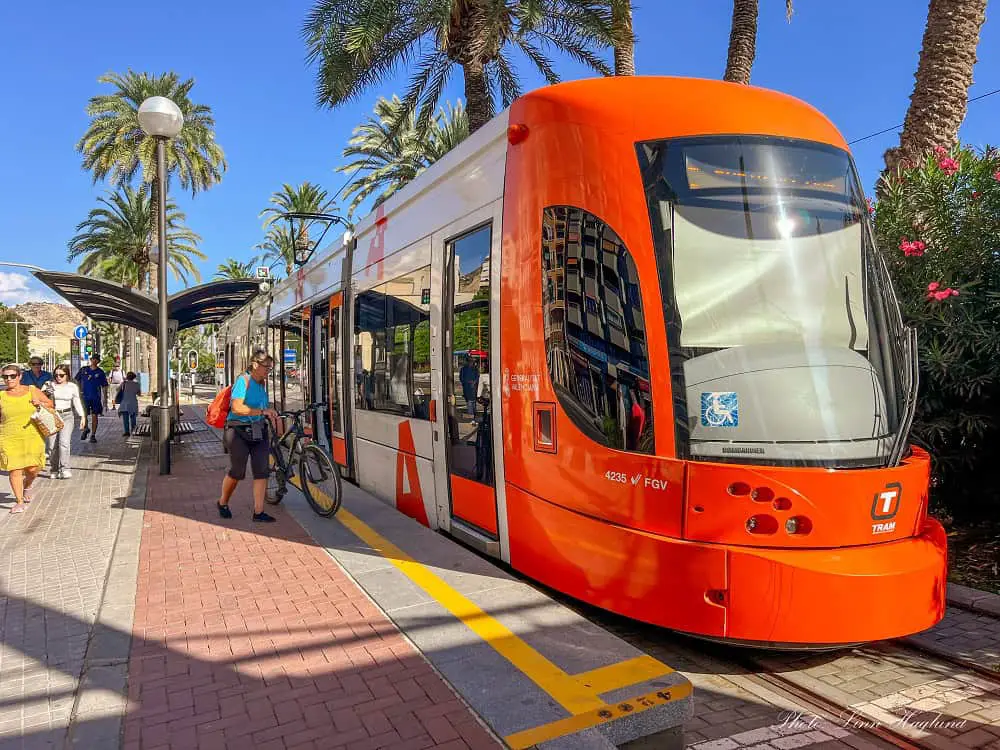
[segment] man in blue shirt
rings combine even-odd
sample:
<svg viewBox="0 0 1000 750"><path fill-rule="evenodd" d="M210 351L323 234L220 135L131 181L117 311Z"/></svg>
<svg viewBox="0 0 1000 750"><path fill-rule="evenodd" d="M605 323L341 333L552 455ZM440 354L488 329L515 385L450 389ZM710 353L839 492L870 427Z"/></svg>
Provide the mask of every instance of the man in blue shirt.
<svg viewBox="0 0 1000 750"><path fill-rule="evenodd" d="M90 433L90 442L95 443L99 417L103 412L103 406L105 399L105 390L108 386L108 380L106 375L99 365L99 357L93 356L89 366L81 368L75 378L80 385L84 406L91 419L92 428L88 429L85 420L80 440L85 440Z"/></svg>
<svg viewBox="0 0 1000 750"><path fill-rule="evenodd" d="M39 389L43 387L46 382L52 381L52 374L42 369L43 363L41 357L32 357L29 361L29 370L23 373L21 381L24 386L32 385Z"/></svg>

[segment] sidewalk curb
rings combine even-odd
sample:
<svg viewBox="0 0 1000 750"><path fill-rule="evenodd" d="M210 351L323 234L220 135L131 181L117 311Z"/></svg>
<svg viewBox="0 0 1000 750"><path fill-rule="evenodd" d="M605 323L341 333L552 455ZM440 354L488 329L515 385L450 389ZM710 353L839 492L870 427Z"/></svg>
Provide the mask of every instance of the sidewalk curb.
<svg viewBox="0 0 1000 750"><path fill-rule="evenodd" d="M1000 595L957 584L948 583L947 588L947 604L975 612L986 614L996 617L1000 617Z"/></svg>
<svg viewBox="0 0 1000 750"><path fill-rule="evenodd" d="M101 600L88 643L81 675L69 721L66 746L86 748L121 748L128 698L128 663L131 646L140 546L146 501L147 481L151 449L144 439L140 444L129 489L108 563L108 572Z"/></svg>

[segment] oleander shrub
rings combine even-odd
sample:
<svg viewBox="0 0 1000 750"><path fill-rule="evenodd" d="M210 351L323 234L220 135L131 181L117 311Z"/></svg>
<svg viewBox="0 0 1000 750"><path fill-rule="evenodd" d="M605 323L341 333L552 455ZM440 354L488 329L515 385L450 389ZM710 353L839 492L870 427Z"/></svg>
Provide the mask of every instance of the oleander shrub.
<svg viewBox="0 0 1000 750"><path fill-rule="evenodd" d="M913 428L913 441L929 450L934 460L931 497L932 510L965 521L1000 518L1000 280L1000 152L992 148L979 151L964 147L938 148L920 164L905 164L879 181L877 203L871 206L878 244L887 260L906 323L917 327L919 346L919 395Z"/></svg>

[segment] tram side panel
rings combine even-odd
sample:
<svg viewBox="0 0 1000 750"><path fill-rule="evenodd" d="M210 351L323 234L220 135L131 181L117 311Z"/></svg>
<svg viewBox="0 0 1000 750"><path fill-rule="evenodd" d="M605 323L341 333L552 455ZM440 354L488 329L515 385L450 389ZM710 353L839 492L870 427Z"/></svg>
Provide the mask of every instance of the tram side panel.
<svg viewBox="0 0 1000 750"><path fill-rule="evenodd" d="M355 451L359 485L430 528L449 527L451 508L447 470L439 450L449 409L442 396L441 370L444 251L452 233L482 224L481 214L489 218L502 194L506 119L499 116L439 162L441 171L418 179L384 203L360 225L354 257L349 333L352 353L345 368L352 387L352 445Z"/></svg>
<svg viewBox="0 0 1000 750"><path fill-rule="evenodd" d="M360 486L424 525L437 528L433 458L433 439L430 418L430 323L431 245L429 236L388 255L375 245L406 234L389 235L387 220L358 237L358 248L370 248L370 253L358 252L361 264L370 259L375 261L354 274L354 303L350 312L352 342L349 377L352 384L352 441Z"/></svg>

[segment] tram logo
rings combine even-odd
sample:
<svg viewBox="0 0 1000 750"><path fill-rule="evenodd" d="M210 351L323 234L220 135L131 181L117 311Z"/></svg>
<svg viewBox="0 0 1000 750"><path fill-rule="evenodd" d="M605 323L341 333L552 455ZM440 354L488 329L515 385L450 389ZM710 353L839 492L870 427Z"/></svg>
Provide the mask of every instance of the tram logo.
<svg viewBox="0 0 1000 750"><path fill-rule="evenodd" d="M896 523L892 520L897 514L901 503L902 487L899 482L887 483L883 490L874 494L871 512L871 519L877 523L872 523L872 534L890 533L895 530Z"/></svg>
<svg viewBox="0 0 1000 750"><path fill-rule="evenodd" d="M701 392L701 425L707 427L736 428L739 423L738 397L736 392Z"/></svg>

